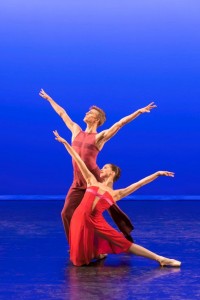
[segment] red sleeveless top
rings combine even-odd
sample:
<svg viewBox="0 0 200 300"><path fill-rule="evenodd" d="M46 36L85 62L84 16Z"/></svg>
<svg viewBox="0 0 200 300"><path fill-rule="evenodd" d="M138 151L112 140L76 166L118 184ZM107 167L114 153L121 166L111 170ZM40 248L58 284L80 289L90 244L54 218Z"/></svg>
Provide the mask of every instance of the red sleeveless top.
<svg viewBox="0 0 200 300"><path fill-rule="evenodd" d="M77 135L72 143L72 146L79 155L81 158L85 163L87 167L94 175L98 181L101 181L100 176L100 170L96 162L97 156L100 150L96 147L95 142L95 138L97 133L88 133L84 131L80 131ZM85 189L86 189L86 184L85 179L84 179L82 174L74 160L72 160L73 168L73 176L74 174L73 186L79 187Z"/></svg>

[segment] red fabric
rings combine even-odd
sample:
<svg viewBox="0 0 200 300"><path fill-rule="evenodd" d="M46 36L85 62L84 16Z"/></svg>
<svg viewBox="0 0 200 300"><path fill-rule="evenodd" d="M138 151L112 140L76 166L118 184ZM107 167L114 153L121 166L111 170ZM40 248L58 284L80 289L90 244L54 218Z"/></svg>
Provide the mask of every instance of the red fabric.
<svg viewBox="0 0 200 300"><path fill-rule="evenodd" d="M64 206L61 213L63 223L67 239L69 240L69 228L72 216L76 208L78 207L82 200L86 189L86 183L76 163L73 160L74 176L73 182L70 188L66 197ZM86 164L88 168L93 174L100 183L101 181L100 174L100 170L96 162L97 156L99 151L95 144L95 138L97 133L88 133L84 131L80 131L72 143L72 146ZM115 204L109 208L109 212L114 221L118 227L127 237L130 233L134 228L130 220L126 214Z"/></svg>
<svg viewBox="0 0 200 300"><path fill-rule="evenodd" d="M72 216L75 210L81 202L83 198L86 188L86 182L81 173L76 163L72 159L73 167L73 182L66 196L64 206L61 213L63 224L65 231L67 239L69 240L69 228ZM72 143L72 146L86 164L88 168L94 175L98 181L101 181L100 176L100 170L96 163L96 159L99 151L95 145L95 139L96 133L87 133L84 131L80 131L77 135Z"/></svg>
<svg viewBox="0 0 200 300"><path fill-rule="evenodd" d="M72 146L74 149L85 163L87 167L94 175L98 181L101 181L100 174L100 170L96 162L97 156L99 152L98 148L96 147L95 142L96 133L88 133L84 131L80 131L72 143ZM73 159L72 161L73 165L74 179L73 185L80 188L86 189L86 183L84 178L77 165Z"/></svg>
<svg viewBox="0 0 200 300"><path fill-rule="evenodd" d="M110 194L106 192L102 195L98 194L98 187L89 187L86 191L81 203L75 211L72 217L70 225L69 243L70 245L70 259L74 265L79 266L90 263L92 259L103 253L116 253L127 252L130 247L133 244L125 238L122 233L118 232L107 223L102 214L107 209L114 204L114 202ZM93 209L93 202L99 199Z"/></svg>

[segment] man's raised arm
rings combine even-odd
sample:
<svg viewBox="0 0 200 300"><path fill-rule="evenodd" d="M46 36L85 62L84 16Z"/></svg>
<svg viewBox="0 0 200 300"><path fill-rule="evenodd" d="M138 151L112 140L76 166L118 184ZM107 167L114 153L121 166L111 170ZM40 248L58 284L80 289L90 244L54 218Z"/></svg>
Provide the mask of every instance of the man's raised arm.
<svg viewBox="0 0 200 300"><path fill-rule="evenodd" d="M64 109L53 100L43 89L41 89L39 95L43 98L47 100L51 105L52 107L55 111L62 119L66 125L72 133L73 134L77 134L75 133L81 130L81 129L79 125L73 121L71 119Z"/></svg>
<svg viewBox="0 0 200 300"><path fill-rule="evenodd" d="M139 109L133 113L121 119L108 129L103 131L98 134L97 140L97 144L100 150L102 148L105 142L106 142L116 134L119 130L121 128L139 116L144 113L149 113L153 108L158 107L153 103L155 102L151 102L150 104L143 108Z"/></svg>

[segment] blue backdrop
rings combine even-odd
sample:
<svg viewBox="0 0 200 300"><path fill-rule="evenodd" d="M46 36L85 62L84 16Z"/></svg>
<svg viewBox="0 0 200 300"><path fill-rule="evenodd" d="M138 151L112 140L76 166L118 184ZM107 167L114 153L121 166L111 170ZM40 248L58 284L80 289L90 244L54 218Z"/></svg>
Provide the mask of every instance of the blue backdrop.
<svg viewBox="0 0 200 300"><path fill-rule="evenodd" d="M200 111L200 61L199 57L200 49L200 2L193 0L150 0L120 0L45 0L23 1L7 0L1 3L0 31L1 41L1 87L0 91L1 151L0 195L36 194L47 195L66 194L72 179L72 171L71 160L63 146L54 140L52 130L57 129L61 135L70 141L70 133L61 120L46 101L38 95L41 87L65 108L73 120L85 128L82 120L90 105L95 104L103 108L107 114L107 122L99 129L106 129L122 117L154 101L158 107L149 114L144 114L125 127L111 140L107 143L98 158L99 166L111 161L123 168L122 177L115 187L123 187L157 170L163 169L176 172L175 178L161 178L135 193L139 195L200 195L199 177L200 129L199 115Z"/></svg>

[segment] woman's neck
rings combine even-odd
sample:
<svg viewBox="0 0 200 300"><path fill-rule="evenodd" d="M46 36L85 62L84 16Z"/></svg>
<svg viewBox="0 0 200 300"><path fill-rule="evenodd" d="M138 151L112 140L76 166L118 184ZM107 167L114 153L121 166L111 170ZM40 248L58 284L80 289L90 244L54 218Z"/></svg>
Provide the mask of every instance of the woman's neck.
<svg viewBox="0 0 200 300"><path fill-rule="evenodd" d="M104 185L109 187L113 189L113 179L112 181L109 177L108 179L106 179L102 182Z"/></svg>

